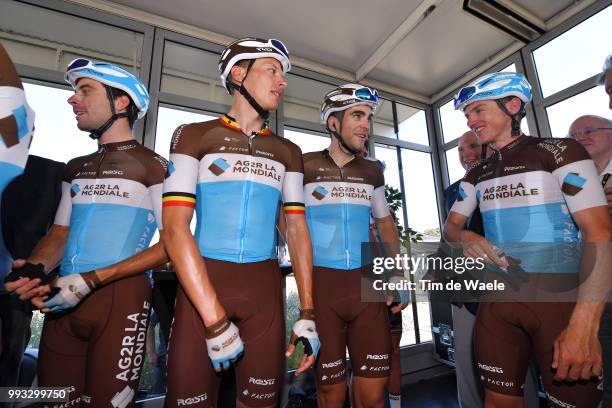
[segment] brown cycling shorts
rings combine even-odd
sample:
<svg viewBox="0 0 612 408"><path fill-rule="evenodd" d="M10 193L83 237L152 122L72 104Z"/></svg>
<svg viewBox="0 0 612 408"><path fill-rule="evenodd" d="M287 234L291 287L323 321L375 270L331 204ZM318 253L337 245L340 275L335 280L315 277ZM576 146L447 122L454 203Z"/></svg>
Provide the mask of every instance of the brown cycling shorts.
<svg viewBox="0 0 612 408"><path fill-rule="evenodd" d="M228 318L238 326L244 346L244 355L235 363L237 399L246 405L256 407L272 405L276 403L282 383L285 357L285 327L280 268L276 260L240 264L205 258L207 272ZM166 407L216 407L220 377L212 368L205 342L205 330L202 320L180 286L177 293L175 316L170 334L167 368L167 386Z"/></svg>
<svg viewBox="0 0 612 408"><path fill-rule="evenodd" d="M353 369L353 376L372 378L389 377L390 369L390 334L386 303L361 301L361 269L344 270L319 267L314 267L313 286L317 330L321 341L321 347L315 367L318 385L326 385L340 383L346 379L346 348L348 347Z"/></svg>
<svg viewBox="0 0 612 408"><path fill-rule="evenodd" d="M48 314L45 318L39 351L38 366L38 385L44 387L69 387L68 403L49 404L54 407L82 405L95 407L106 406L125 407L134 405L133 401L138 391L138 386L145 355L146 332L150 308L151 289L148 278L144 274L113 282L93 292L71 311L60 315Z"/></svg>
<svg viewBox="0 0 612 408"><path fill-rule="evenodd" d="M522 395L523 384L529 363L534 355L537 360L539 371L544 381L544 386L550 406L590 408L597 407L602 395L601 388L601 380L583 381L573 383L553 381L554 373L551 368L553 357L553 343L567 325L575 304L566 302L490 302L480 304L475 325L475 349L477 356L477 362L483 384L488 389L498 393L510 395Z"/></svg>

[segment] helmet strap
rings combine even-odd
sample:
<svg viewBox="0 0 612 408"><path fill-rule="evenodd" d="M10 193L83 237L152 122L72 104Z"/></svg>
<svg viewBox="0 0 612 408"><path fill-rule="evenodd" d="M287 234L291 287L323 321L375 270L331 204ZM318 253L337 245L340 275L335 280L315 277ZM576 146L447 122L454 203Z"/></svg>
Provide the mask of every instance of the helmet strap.
<svg viewBox="0 0 612 408"><path fill-rule="evenodd" d="M342 115L339 119L338 117L340 132L332 130L327 124L327 129L339 142L341 149L345 151L345 153L355 156L356 156L360 153L359 152L352 148L347 144L343 138L340 133L342 129L342 127L344 116L344 112L346 111L342 111Z"/></svg>
<svg viewBox="0 0 612 408"><path fill-rule="evenodd" d="M501 110L511 118L511 135L514 137L519 137L522 133L520 125L522 119L526 116L525 103L521 101L521 105L519 111L514 115L509 112L504 102L505 98L500 99L496 99L495 101Z"/></svg>
<svg viewBox="0 0 612 408"><path fill-rule="evenodd" d="M246 73L244 77L240 86L231 81L231 75L226 82L227 86L231 94L236 89L244 97L251 106L266 123L268 119L270 112L265 110L255 99L248 91L244 85L248 75L256 59L252 59L247 66Z"/></svg>
<svg viewBox="0 0 612 408"><path fill-rule="evenodd" d="M107 95L110 105L112 115L104 124L90 132L89 137L95 140L99 139L113 124L117 119L122 118L128 118L129 114L130 113L126 112L116 113L114 102L114 95L113 88L109 86L105 85Z"/></svg>
<svg viewBox="0 0 612 408"><path fill-rule="evenodd" d="M482 144L481 148L480 163L482 164L486 162L487 160L487 154L488 144L484 143L486 144Z"/></svg>

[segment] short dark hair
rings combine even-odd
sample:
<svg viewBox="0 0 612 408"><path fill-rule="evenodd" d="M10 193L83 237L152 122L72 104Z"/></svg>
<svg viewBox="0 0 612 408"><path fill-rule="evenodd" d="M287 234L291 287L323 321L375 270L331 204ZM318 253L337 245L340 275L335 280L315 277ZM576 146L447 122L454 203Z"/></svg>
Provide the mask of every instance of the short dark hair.
<svg viewBox="0 0 612 408"><path fill-rule="evenodd" d="M130 100L129 104L126 110L128 114L127 118L129 123L130 129L133 129L133 126L138 117L139 110L136 106L131 97L124 91L120 89L116 88L112 88L113 100L117 99L118 97L125 96Z"/></svg>

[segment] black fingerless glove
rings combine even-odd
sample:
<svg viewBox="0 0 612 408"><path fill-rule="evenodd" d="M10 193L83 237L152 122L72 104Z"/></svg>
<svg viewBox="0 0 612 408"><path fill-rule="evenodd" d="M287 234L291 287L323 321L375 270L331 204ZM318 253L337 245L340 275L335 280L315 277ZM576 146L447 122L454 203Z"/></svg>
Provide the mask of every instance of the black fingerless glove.
<svg viewBox="0 0 612 408"><path fill-rule="evenodd" d="M20 268L13 268L11 272L6 276L5 283L13 282L18 280L21 278L38 279L42 280L41 281L40 285L45 285L51 282L55 278L55 274L50 273L46 274L44 271L44 265L39 263L40 264L34 264L27 262L24 266Z"/></svg>

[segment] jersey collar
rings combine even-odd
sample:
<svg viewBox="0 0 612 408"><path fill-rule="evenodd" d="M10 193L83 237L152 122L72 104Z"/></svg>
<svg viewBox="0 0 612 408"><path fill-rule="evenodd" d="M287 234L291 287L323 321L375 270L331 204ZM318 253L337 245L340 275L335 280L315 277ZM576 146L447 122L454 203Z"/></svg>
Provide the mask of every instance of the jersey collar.
<svg viewBox="0 0 612 408"><path fill-rule="evenodd" d="M128 141L116 142L112 143L100 144L98 146L100 152L103 151L109 152L114 151L119 151L130 150L136 147L139 143L133 139Z"/></svg>
<svg viewBox="0 0 612 408"><path fill-rule="evenodd" d="M239 126L235 120L235 119L230 116L226 114L219 118L220 122L224 125L232 129L239 131L239 132L243 133L242 129ZM270 134L270 130L265 121L263 125L263 126L257 133L257 135L262 136L266 136Z"/></svg>

